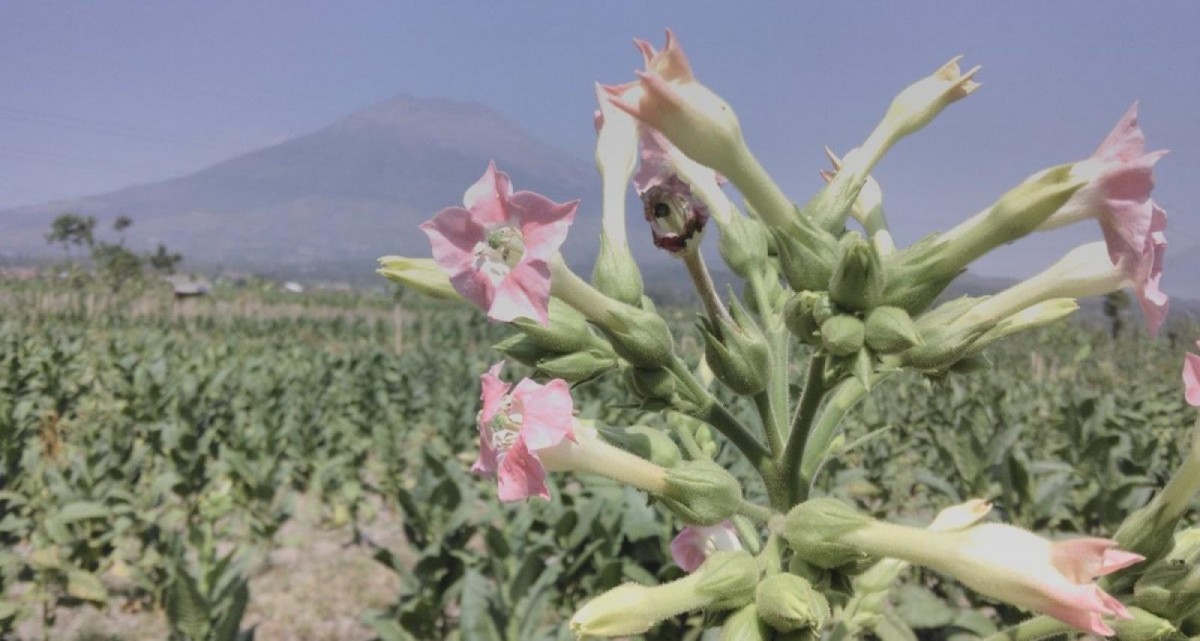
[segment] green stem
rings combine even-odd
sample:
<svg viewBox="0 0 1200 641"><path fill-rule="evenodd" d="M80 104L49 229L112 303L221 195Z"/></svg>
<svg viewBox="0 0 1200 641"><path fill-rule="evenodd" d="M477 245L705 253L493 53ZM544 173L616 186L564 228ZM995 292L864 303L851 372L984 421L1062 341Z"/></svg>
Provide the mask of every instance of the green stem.
<svg viewBox="0 0 1200 641"><path fill-rule="evenodd" d="M783 451L783 446L780 426L777 420L777 414L774 410L769 391L762 391L753 397L756 407L760 416L767 442L767 446L772 457L777 459Z"/></svg>
<svg viewBox="0 0 1200 641"><path fill-rule="evenodd" d="M984 641L1033 641L1065 634L1073 629L1065 623L1044 615L1039 615L1025 621L1018 625L985 638Z"/></svg>
<svg viewBox="0 0 1200 641"><path fill-rule="evenodd" d="M769 225L777 227L785 225L794 217L795 206L772 179L750 150L743 146L734 161L727 166L724 173L744 196L756 215Z"/></svg>
<svg viewBox="0 0 1200 641"><path fill-rule="evenodd" d="M694 397L701 400L702 405L695 417L710 424L728 438L743 454L756 469L761 469L763 462L769 459L769 453L765 446L721 403L708 392L695 378L682 360L676 357L669 368L675 376L689 388Z"/></svg>
<svg viewBox="0 0 1200 641"><path fill-rule="evenodd" d="M695 439L689 425L682 421L677 421L673 424L673 428L680 441L689 460L700 460L708 458L701 449ZM688 421L695 420L693 417L681 413Z"/></svg>
<svg viewBox="0 0 1200 641"><path fill-rule="evenodd" d="M776 515L774 511L767 507L755 504L743 498L737 506L736 513L747 517L764 524L768 522L770 518Z"/></svg>
<svg viewBox="0 0 1200 641"><path fill-rule="evenodd" d="M850 378L841 383L830 397L825 409L813 428L806 448L801 456L799 472L799 481L803 487L807 487L811 482L826 451L837 429L845 415L867 394L867 390L857 378ZM881 379L888 374L880 374L877 380Z"/></svg>
<svg viewBox="0 0 1200 641"><path fill-rule="evenodd" d="M789 374L789 365L788 358L790 334L784 325L780 314L769 301L763 272L752 273L748 280L748 285L767 335L769 350L770 373L767 391L771 410L773 414L769 424L764 414L764 426L772 425L776 432L773 439L782 441L784 434L783 430L787 422L789 400L788 396ZM778 445L772 445L772 454L777 458L782 454L782 448ZM768 440L773 437L768 431Z"/></svg>
<svg viewBox="0 0 1200 641"><path fill-rule="evenodd" d="M697 250L685 253L683 260L697 292L700 296L712 325L716 329L717 337L721 338L721 324L733 325L733 321L715 289L715 285L701 253Z"/></svg>
<svg viewBox="0 0 1200 641"><path fill-rule="evenodd" d="M805 493L797 472L804 454L812 423L825 392L823 377L827 359L826 355L816 355L810 361L806 381L792 423L782 460L782 476L789 485L789 492L793 501L803 500Z"/></svg>
<svg viewBox="0 0 1200 641"><path fill-rule="evenodd" d="M783 546L783 542L778 534L771 533L761 552L757 555L761 565L765 567L766 574L777 574L783 571L782 562Z"/></svg>

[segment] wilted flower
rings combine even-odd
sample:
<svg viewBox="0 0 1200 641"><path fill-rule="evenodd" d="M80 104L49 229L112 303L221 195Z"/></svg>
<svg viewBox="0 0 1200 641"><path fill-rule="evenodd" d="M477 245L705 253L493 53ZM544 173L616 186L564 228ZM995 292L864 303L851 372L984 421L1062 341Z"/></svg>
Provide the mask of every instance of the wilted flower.
<svg viewBox="0 0 1200 641"><path fill-rule="evenodd" d="M634 176L635 188L643 203L645 219L650 225L655 246L674 254L697 248L712 211L705 199L701 199L695 185L681 172L676 160L681 156L662 135L643 126L640 131L641 151L641 162ZM715 172L684 158L702 172L706 172L712 188L719 192Z"/></svg>
<svg viewBox="0 0 1200 641"><path fill-rule="evenodd" d="M489 318L507 322L524 316L544 324L548 322L547 308L550 288L550 261L557 253L573 220L578 201L562 204L556 203L539 194L523 191L514 193L508 175L497 171L494 163L489 163L486 173L464 193L464 207L448 207L420 226L431 240L433 257L461 295L485 310Z"/></svg>
<svg viewBox="0 0 1200 641"><path fill-rule="evenodd" d="M699 568L708 557L716 551L741 550L742 548L732 521L726 520L713 526L687 526L672 540L670 547L672 556L676 564L687 572L692 572Z"/></svg>
<svg viewBox="0 0 1200 641"><path fill-rule="evenodd" d="M500 500L513 501L538 496L548 500L550 495L545 483L546 469L539 457L539 452L576 439L573 427L573 403L567 383L557 378L544 385L525 378L510 391L510 386L499 378L503 363L497 363L481 376L483 408L478 417L480 453L471 470L476 473L494 475L498 478Z"/></svg>

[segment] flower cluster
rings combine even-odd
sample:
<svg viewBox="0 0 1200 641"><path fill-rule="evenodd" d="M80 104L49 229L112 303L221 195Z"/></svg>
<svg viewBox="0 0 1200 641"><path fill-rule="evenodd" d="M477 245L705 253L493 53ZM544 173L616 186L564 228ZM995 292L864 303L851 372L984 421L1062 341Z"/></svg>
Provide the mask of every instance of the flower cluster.
<svg viewBox="0 0 1200 641"><path fill-rule="evenodd" d="M868 137L821 173L827 184L801 206L793 203L747 148L733 107L699 80L673 32L662 49L635 40L645 67L627 84L596 85L596 162L603 184L602 233L591 279L578 276L559 252L578 207L514 188L493 163L465 193L462 207L447 207L421 226L432 243L432 259L382 258L381 274L431 296L466 301L515 331L495 348L534 372L513 386L501 380L501 363L483 373L476 472L497 477L499 500L553 499L548 472L595 473L641 489L685 526L669 547L685 577L658 586L623 584L589 601L569 623L580 636L621 636L642 633L666 618L697 609L722 614L726 638L765 639L776 633L814 638L831 625L859 633L879 622L880 596L911 562L951 576L977 592L1053 618L1050 632L1074 629L1106 636L1142 616L1171 618L1167 607L1134 607L1134 584L1156 571L1171 550L1170 534L1200 485L1200 438L1168 486L1112 537L1050 539L1010 525L984 521L992 505L979 499L943 511L926 530L875 521L836 499L809 496L826 459L838 453L838 423L869 391L899 370L939 379L976 370L989 346L1013 334L1059 320L1077 309L1077 299L1129 288L1137 295L1151 336L1164 324L1170 300L1161 289L1167 216L1151 197L1154 167L1166 151L1147 152L1134 104L1090 157L1037 171L962 224L906 247L897 247L883 213L883 191L870 173L897 142L931 124L943 110L978 91L977 66L963 73L956 58L899 92ZM991 296L937 302L949 284L981 255L1032 234L1089 219L1098 222L1098 241L1073 249L1043 272ZM698 323L702 355L684 352L648 297L627 236L628 218L639 219L653 245L680 259L705 309ZM571 388L604 376L619 381L626 398L610 400L667 416L669 428L600 425L576 413ZM720 256L745 285L741 295L718 293L699 245L708 227L718 228ZM760 477L761 492L751 492L713 456L718 440L735 447ZM1189 353L1182 373L1186 402L1200 407L1200 357ZM643 204L641 216L627 217L624 200L630 181ZM757 414L756 425L747 424L727 397L743 398ZM792 380L797 353L809 358L804 379ZM745 212L724 192L729 185L741 192ZM731 394L712 393L718 383Z"/></svg>

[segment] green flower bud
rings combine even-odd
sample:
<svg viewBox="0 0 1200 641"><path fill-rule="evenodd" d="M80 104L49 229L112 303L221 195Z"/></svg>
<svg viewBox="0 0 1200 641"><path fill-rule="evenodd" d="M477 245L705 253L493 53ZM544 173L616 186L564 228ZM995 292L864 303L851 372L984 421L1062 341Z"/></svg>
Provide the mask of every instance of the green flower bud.
<svg viewBox="0 0 1200 641"><path fill-rule="evenodd" d="M986 355L979 353L974 354L970 354L955 362L950 366L949 371L956 374L970 374L990 370L993 365Z"/></svg>
<svg viewBox="0 0 1200 641"><path fill-rule="evenodd" d="M1128 611L1132 618L1128 620L1114 617L1110 622L1117 638L1123 641L1186 641L1187 637L1179 632L1170 622L1138 607L1128 607Z"/></svg>
<svg viewBox="0 0 1200 641"><path fill-rule="evenodd" d="M905 366L926 372L943 372L965 357L977 352L976 342L996 325L994 320L987 320L977 323L963 325L955 322L969 305L964 303L970 300L964 298L945 304L915 320L921 343L901 353L900 362Z"/></svg>
<svg viewBox="0 0 1200 641"><path fill-rule="evenodd" d="M667 366L674 360L674 347L671 333L666 323L660 316L653 312L626 305L620 305L608 312L607 323L600 325L600 329L609 339L616 353L633 365L642 368L654 368Z"/></svg>
<svg viewBox="0 0 1200 641"><path fill-rule="evenodd" d="M733 273L745 279L764 270L767 264L768 249L767 232L762 223L757 220L737 215L715 219L720 229L719 250L723 259Z"/></svg>
<svg viewBox="0 0 1200 641"><path fill-rule="evenodd" d="M1160 560L1150 565L1138 579L1133 587L1134 598L1133 604L1150 612L1173 621L1183 620L1200 610L1200 529L1195 528L1178 532L1174 538L1174 547Z"/></svg>
<svg viewBox="0 0 1200 641"><path fill-rule="evenodd" d="M863 347L856 353L851 364L851 370L852 374L866 389L871 390L874 381L875 363L875 359L869 348Z"/></svg>
<svg viewBox="0 0 1200 641"><path fill-rule="evenodd" d="M759 581L760 569L753 555L743 550L734 551L716 551L710 555L695 573L698 580L696 590L710 600L708 608L717 610L739 608L753 601L756 587Z"/></svg>
<svg viewBox="0 0 1200 641"><path fill-rule="evenodd" d="M731 296L730 309L733 322L703 318L697 323L705 344L705 357L716 378L736 393L751 397L766 388L769 365L769 347L765 337L755 322L735 298Z"/></svg>
<svg viewBox="0 0 1200 641"><path fill-rule="evenodd" d="M819 330L820 324L814 319L814 311L819 301L823 296L827 303L828 299L826 294L819 292L803 291L795 294L788 300L783 309L783 315L784 321L789 330L798 340L811 345L819 344L820 340Z"/></svg>
<svg viewBox="0 0 1200 641"><path fill-rule="evenodd" d="M663 431L646 426L633 426L622 428L606 426L600 426L596 429L605 440L633 454L665 468L675 467L681 460L680 450L672 438Z"/></svg>
<svg viewBox="0 0 1200 641"><path fill-rule="evenodd" d="M843 536L869 523L870 519L858 513L854 509L838 500L830 498L818 498L809 500L796 506L785 516L771 524L772 529L780 533L798 557L817 567L831 569L867 559L867 555L852 546L839 542Z"/></svg>
<svg viewBox="0 0 1200 641"><path fill-rule="evenodd" d="M812 221L802 214L797 213L789 224L771 230L774 238L782 274L794 291L828 291L830 278L837 258L838 241L832 234L815 226Z"/></svg>
<svg viewBox="0 0 1200 641"><path fill-rule="evenodd" d="M643 282L640 271L627 246L619 246L611 241L606 234L602 233L599 250L592 273L592 282L596 289L609 297L626 304L636 306L643 296Z"/></svg>
<svg viewBox="0 0 1200 641"><path fill-rule="evenodd" d="M966 269L938 270L940 241L936 235L931 235L903 249L889 255L882 260L887 288L881 304L900 308L915 316L929 307L951 282Z"/></svg>
<svg viewBox="0 0 1200 641"><path fill-rule="evenodd" d="M666 478L667 492L658 498L684 522L693 525L715 525L734 514L742 498L742 488L737 479L725 469L710 460L687 461L668 470Z"/></svg>
<svg viewBox="0 0 1200 641"><path fill-rule="evenodd" d="M551 298L548 307L548 323L545 327L536 321L525 318L518 318L511 323L538 345L549 351L560 353L574 352L587 346L592 339L586 318L561 300Z"/></svg>
<svg viewBox="0 0 1200 641"><path fill-rule="evenodd" d="M628 367L623 371L627 387L634 396L643 401L659 401L665 403L670 403L676 391L676 378L670 371L660 368L648 368Z"/></svg>
<svg viewBox="0 0 1200 641"><path fill-rule="evenodd" d="M538 372L548 377L563 379L572 384L589 381L617 367L618 363L614 354L600 349L591 349L539 360L536 365Z"/></svg>
<svg viewBox="0 0 1200 641"><path fill-rule="evenodd" d="M921 342L914 323L909 314L901 308L890 306L875 307L867 316L865 324L865 344L876 352L883 354L895 354L915 346Z"/></svg>
<svg viewBox="0 0 1200 641"><path fill-rule="evenodd" d="M1171 550L1174 539L1173 533L1176 521L1169 520L1163 512L1161 502L1152 500L1149 504L1131 513L1119 527L1113 537L1119 544L1121 549L1140 554L1151 562L1162 558Z"/></svg>
<svg viewBox="0 0 1200 641"><path fill-rule="evenodd" d="M757 585L755 601L760 617L771 627L781 632L787 632L807 628L819 631L829 619L831 613L827 599L806 580L793 574L779 573L768 577Z"/></svg>
<svg viewBox="0 0 1200 641"><path fill-rule="evenodd" d="M759 617L754 603L745 606L726 619L722 626L718 641L768 641L772 638L771 631Z"/></svg>
<svg viewBox="0 0 1200 641"><path fill-rule="evenodd" d="M856 353L864 344L865 334L865 327L862 321L852 316L846 315L840 315L830 318L821 324L821 337L822 345L826 351L835 356L844 356Z"/></svg>
<svg viewBox="0 0 1200 641"><path fill-rule="evenodd" d="M451 284L449 278L432 259L409 258L400 256L386 256L379 259L379 267L377 273L405 287L410 288L422 294L436 299L464 301Z"/></svg>
<svg viewBox="0 0 1200 641"><path fill-rule="evenodd" d="M554 358L557 354L543 347L531 338L525 335L518 334L509 337L493 345L493 349L510 358L528 366L536 366L541 359Z"/></svg>
<svg viewBox="0 0 1200 641"><path fill-rule="evenodd" d="M844 235L840 240L837 260L829 284L829 295L833 302L847 309L859 311L867 311L880 304L885 287L884 272L879 258L871 244L854 231Z"/></svg>

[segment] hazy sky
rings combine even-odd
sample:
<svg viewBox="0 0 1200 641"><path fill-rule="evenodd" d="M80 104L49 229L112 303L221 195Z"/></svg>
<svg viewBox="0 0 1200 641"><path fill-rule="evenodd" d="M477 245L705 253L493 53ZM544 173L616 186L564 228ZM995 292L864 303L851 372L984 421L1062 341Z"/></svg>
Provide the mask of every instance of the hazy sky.
<svg viewBox="0 0 1200 641"><path fill-rule="evenodd" d="M1142 123L1151 147L1174 150L1159 166L1157 198L1170 214L1172 251L1200 246L1200 61L1200 2L788 2L346 2L4 2L0 13L0 207L85 195L184 174L238 153L319 128L346 114L399 93L478 101L510 117L534 135L584 159L592 155L592 81L622 82L641 62L629 40L638 35L661 45L663 27L675 28L700 79L730 100L740 115L748 140L776 179L799 201L817 188L822 144L841 151L862 141L896 91L962 52L965 65L983 64L981 90L892 151L877 172L898 239L906 243L983 208L1004 190L1040 168L1088 156L1132 101L1141 99ZM983 271L1024 273L1049 261L1045 252L1099 236L1090 226L1022 244L1019 253L997 254Z"/></svg>

